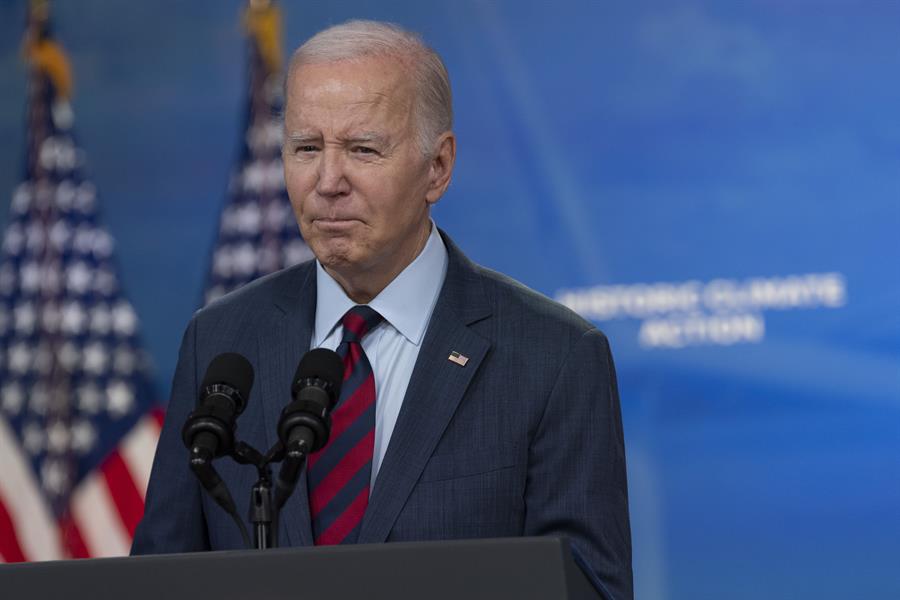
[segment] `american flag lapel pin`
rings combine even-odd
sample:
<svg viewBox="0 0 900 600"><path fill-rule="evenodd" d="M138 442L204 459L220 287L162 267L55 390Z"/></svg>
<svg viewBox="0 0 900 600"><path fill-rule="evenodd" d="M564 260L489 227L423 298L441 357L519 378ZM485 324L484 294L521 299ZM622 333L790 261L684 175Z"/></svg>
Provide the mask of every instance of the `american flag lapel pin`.
<svg viewBox="0 0 900 600"><path fill-rule="evenodd" d="M463 355L456 351L452 351L448 357L448 360L460 366L464 367L467 363L469 359L467 356Z"/></svg>

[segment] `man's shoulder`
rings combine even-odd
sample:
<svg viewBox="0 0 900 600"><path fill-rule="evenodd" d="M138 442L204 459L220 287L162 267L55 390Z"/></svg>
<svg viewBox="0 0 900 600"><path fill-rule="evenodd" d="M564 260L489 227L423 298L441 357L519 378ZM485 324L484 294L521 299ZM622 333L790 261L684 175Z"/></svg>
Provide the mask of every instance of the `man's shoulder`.
<svg viewBox="0 0 900 600"><path fill-rule="evenodd" d="M307 261L263 276L232 291L211 302L196 312L195 317L212 318L241 318L258 313L279 300L284 299L298 298L301 289L315 280L315 261Z"/></svg>
<svg viewBox="0 0 900 600"><path fill-rule="evenodd" d="M511 321L516 324L520 324L534 332L548 336L576 339L589 332L594 332L603 335L594 324L588 321L567 307L507 275L479 265L474 266L484 284L486 293L491 299L494 316L502 321Z"/></svg>
<svg viewBox="0 0 900 600"><path fill-rule="evenodd" d="M446 232L441 231L450 261L447 278L451 278L457 290L453 293L455 300L478 303L487 302L493 323L487 326L491 335L506 338L539 336L545 339L544 345L555 340L563 346L570 346L586 334L595 335L605 341L605 337L595 325L568 308L509 276L476 263L467 257ZM474 310L474 314L487 314L481 310ZM464 292L460 290L464 287L469 288Z"/></svg>

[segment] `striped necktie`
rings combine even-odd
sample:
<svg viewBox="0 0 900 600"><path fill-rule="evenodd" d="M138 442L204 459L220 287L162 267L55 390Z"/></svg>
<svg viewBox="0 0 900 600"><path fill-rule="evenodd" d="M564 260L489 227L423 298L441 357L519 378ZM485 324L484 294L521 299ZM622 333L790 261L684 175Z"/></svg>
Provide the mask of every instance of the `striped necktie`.
<svg viewBox="0 0 900 600"><path fill-rule="evenodd" d="M343 337L337 351L344 363L344 375L340 398L331 415L332 426L328 444L320 451L309 457L308 473L310 508L315 544L324 545L355 543L358 537L360 525L368 502L375 432L375 384L372 369L361 345L362 338L382 321L383 317L369 306L357 305L349 310L342 319Z"/></svg>

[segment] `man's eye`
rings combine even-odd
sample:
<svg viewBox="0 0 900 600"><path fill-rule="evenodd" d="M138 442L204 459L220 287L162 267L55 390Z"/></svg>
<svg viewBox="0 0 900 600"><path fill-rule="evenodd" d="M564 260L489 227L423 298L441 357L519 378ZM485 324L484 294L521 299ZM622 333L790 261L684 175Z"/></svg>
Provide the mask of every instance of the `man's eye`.
<svg viewBox="0 0 900 600"><path fill-rule="evenodd" d="M295 153L310 153L314 152L318 150L317 146L313 145L300 145L295 148Z"/></svg>
<svg viewBox="0 0 900 600"><path fill-rule="evenodd" d="M377 154L376 150L370 147L362 146L354 146L354 152L361 154Z"/></svg>

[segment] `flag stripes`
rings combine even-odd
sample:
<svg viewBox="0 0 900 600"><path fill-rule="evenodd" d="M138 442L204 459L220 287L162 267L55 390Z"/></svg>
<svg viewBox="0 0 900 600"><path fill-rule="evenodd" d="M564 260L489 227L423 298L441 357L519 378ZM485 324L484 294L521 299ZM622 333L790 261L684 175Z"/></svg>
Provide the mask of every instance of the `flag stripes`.
<svg viewBox="0 0 900 600"><path fill-rule="evenodd" d="M0 512L3 541L0 545L0 561L7 562L122 555L128 553L134 528L141 517L151 460L159 433L158 401L148 358L138 334L138 317L122 288L114 253L114 239L102 224L96 187L85 177L86 153L77 145L69 99L71 76L47 71L46 64L34 58L51 48L61 69L69 70L64 51L51 36L47 11L31 12L23 52L29 64L24 178L11 197L9 218L0 248Z"/></svg>

